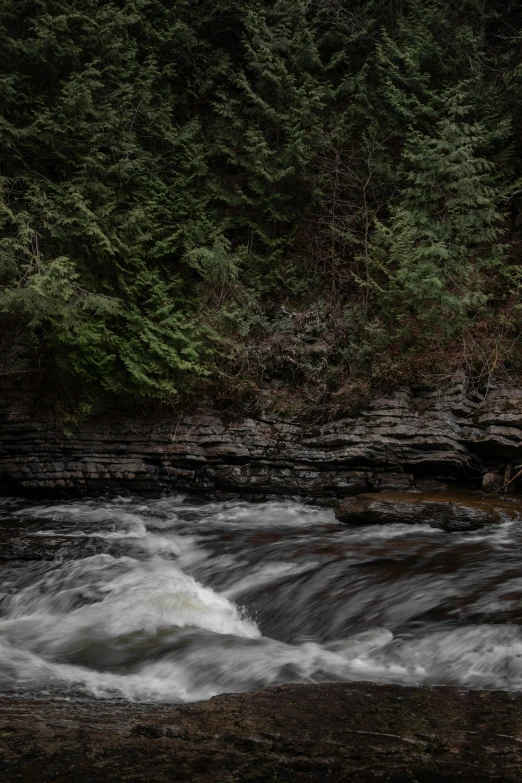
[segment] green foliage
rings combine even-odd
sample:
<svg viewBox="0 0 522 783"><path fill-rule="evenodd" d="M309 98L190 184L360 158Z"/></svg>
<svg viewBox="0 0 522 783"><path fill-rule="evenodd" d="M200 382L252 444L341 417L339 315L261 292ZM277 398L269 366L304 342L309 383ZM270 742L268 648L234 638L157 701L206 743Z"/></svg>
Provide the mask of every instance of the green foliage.
<svg viewBox="0 0 522 783"><path fill-rule="evenodd" d="M450 338L483 314L486 302L502 310L509 297L519 297L520 274L503 211L522 180L520 122L521 74L518 31L522 29L522 11L516 2L471 3L467 0L357 0L348 4L339 0L201 1L179 0L3 0L0 17L0 312L17 313L52 355L60 371L89 395L104 390L156 396L172 395L199 379L226 373L232 359L249 353L252 341L275 343L280 325L276 312L286 303L306 311L316 299L325 302L324 332L351 347L338 361L357 373L357 343L364 367L384 332L413 321L436 340ZM360 314L352 323L337 314L350 311Z"/></svg>
<svg viewBox="0 0 522 783"><path fill-rule="evenodd" d="M57 3L4 4L2 13L4 54L2 88L5 101L2 125L3 172L1 214L0 269L6 283L0 302L3 310L21 309L55 351L58 364L79 380L111 390L130 389L148 394L174 392L180 375L205 373L208 331L199 322L195 298L178 266L188 247L219 238L219 221L198 187L206 172L199 120L186 112L187 94L177 95L170 82L176 79L175 65L163 56L164 45L191 48L193 34L174 13L155 2L109 4L92 2L62 5Z"/></svg>
<svg viewBox="0 0 522 783"><path fill-rule="evenodd" d="M487 145L487 131L479 124L466 122L466 109L448 99L447 104L451 116L440 119L430 134L411 130L406 137L402 160L403 185L400 199L393 208L389 224L378 223L374 244L377 255L386 258L378 264L390 280L383 299L400 319L412 313L422 320L429 321L432 328L440 324L442 331L450 334L468 315L487 301L482 289L482 272L501 264L504 249L500 243L502 217L498 210L499 194L493 186L493 164L477 153Z"/></svg>

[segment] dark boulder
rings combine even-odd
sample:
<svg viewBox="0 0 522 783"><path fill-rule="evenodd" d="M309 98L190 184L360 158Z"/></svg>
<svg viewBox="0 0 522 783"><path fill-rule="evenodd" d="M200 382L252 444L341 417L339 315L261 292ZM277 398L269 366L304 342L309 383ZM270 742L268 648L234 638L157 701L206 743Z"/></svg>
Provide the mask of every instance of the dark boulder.
<svg viewBox="0 0 522 783"><path fill-rule="evenodd" d="M454 531L475 530L490 525L497 524L516 515L518 503L485 498L468 493L431 495L426 493L384 492L373 494L369 493L352 498L346 498L333 509L338 520L347 524L390 524L395 523L412 524L426 524L443 530Z"/></svg>

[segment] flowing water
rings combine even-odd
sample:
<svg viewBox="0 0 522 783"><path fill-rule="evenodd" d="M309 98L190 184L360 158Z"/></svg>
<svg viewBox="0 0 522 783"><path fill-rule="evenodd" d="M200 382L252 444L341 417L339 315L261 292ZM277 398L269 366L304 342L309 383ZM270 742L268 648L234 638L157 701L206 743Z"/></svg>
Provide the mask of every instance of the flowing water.
<svg viewBox="0 0 522 783"><path fill-rule="evenodd" d="M4 499L0 505L0 524L41 536L89 537L98 552L75 560L59 557L50 562L11 563L0 568L0 690L11 693L173 702L205 699L218 693L244 691L281 683L367 680L404 683L449 684L478 688L522 690L522 521L512 521L474 533L446 533L424 525L339 526L331 511L291 502L203 502L177 495L159 499L127 498L86 500L45 504Z"/></svg>

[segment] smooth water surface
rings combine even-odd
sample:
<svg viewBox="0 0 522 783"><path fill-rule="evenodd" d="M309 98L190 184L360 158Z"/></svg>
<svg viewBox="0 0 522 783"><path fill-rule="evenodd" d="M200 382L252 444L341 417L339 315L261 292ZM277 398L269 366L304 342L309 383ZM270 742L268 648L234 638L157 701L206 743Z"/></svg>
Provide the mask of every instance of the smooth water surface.
<svg viewBox="0 0 522 783"><path fill-rule="evenodd" d="M522 689L522 522L512 521L474 533L447 533L425 526L392 525L348 527L338 524L331 511L292 502L249 503L240 501L208 503L177 495L152 500L140 498L97 499L39 504L13 500L0 501L0 518L32 534L89 537L99 553L71 561L62 556L51 562L12 563L0 569L0 689L11 692L74 697L93 696L167 702L205 699L218 693L244 691L280 683L367 680L404 683L450 684L476 688Z"/></svg>

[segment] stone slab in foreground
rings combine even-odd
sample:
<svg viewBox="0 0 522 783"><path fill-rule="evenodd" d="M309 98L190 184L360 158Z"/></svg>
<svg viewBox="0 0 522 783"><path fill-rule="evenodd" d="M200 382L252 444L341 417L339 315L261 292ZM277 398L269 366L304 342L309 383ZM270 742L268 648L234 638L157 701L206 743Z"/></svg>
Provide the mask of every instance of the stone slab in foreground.
<svg viewBox="0 0 522 783"><path fill-rule="evenodd" d="M104 783L111 781L218 783L254 783L296 781L385 781L417 783L452 781L522 781L522 694L439 688L421 688L355 683L278 687L251 694L224 695L202 703L179 706L126 705L103 702L29 701L6 697L0 699L0 779L4 782Z"/></svg>

